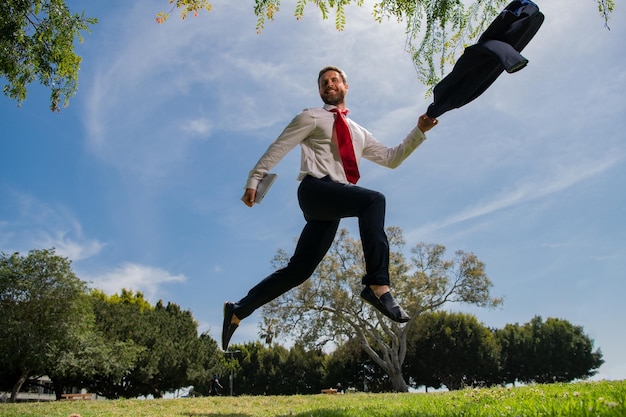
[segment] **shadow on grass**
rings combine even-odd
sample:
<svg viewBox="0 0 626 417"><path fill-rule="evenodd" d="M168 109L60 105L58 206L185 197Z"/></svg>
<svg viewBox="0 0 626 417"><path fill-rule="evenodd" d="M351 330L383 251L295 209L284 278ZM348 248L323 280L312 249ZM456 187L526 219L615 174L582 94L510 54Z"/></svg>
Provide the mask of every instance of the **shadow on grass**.
<svg viewBox="0 0 626 417"><path fill-rule="evenodd" d="M192 413L181 413L180 416L183 417L250 417L250 416L246 414L236 413L200 413L194 412Z"/></svg>
<svg viewBox="0 0 626 417"><path fill-rule="evenodd" d="M302 412L297 414L291 414L287 415L277 416L275 417L343 417L351 415L352 416L354 415L353 411L349 413L349 412L345 410L331 409L325 409L317 409L309 411Z"/></svg>
<svg viewBox="0 0 626 417"><path fill-rule="evenodd" d="M355 413L346 410L328 409L320 408L322 409L317 409L309 410L295 414L293 413L284 413L273 415L269 415L266 417L338 417L353 416ZM250 417L250 414L234 413L216 413L212 412L206 413L201 413L193 412L191 413L182 413L178 415L181 417ZM397 414L396 417L402 417L404 413L402 414Z"/></svg>

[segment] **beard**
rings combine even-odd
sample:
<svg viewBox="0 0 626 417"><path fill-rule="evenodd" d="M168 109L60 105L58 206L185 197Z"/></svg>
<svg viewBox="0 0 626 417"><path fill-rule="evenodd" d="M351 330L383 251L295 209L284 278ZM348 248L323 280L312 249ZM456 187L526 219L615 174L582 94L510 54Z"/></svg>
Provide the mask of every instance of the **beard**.
<svg viewBox="0 0 626 417"><path fill-rule="evenodd" d="M326 104L331 105L335 105L335 106L344 102L345 97L345 93L342 91L337 90L339 91L333 92L335 91L329 92L331 93L321 95L322 101Z"/></svg>

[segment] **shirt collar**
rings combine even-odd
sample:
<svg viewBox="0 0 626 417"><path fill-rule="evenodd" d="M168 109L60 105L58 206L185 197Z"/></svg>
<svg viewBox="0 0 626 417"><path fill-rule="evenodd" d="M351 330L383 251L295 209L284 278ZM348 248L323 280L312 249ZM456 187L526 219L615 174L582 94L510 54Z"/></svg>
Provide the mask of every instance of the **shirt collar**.
<svg viewBox="0 0 626 417"><path fill-rule="evenodd" d="M324 104L323 108L328 111L330 111L335 108L337 108L338 107L334 105ZM345 110L347 115L348 113L349 115L350 111L347 107Z"/></svg>

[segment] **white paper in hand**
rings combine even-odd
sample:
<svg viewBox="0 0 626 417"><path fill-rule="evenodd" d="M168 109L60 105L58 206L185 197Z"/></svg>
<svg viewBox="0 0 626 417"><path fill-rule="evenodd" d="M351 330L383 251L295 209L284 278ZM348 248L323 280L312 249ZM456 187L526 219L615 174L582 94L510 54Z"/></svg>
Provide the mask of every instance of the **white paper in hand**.
<svg viewBox="0 0 626 417"><path fill-rule="evenodd" d="M261 202L267 193L278 176L278 174L270 173L264 175L264 176L258 184L257 187L255 201L257 204Z"/></svg>

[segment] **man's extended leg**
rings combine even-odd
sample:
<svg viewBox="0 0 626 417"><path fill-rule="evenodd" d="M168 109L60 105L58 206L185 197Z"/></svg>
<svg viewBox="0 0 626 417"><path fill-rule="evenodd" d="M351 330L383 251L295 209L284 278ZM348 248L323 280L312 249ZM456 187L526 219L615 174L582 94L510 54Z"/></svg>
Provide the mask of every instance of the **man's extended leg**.
<svg viewBox="0 0 626 417"><path fill-rule="evenodd" d="M255 310L303 282L310 277L327 252L334 239L339 223L339 218L319 220L309 218L305 213L307 223L302 232L293 255L287 266L271 274L250 290L246 296L236 303L226 302L224 306L224 319L222 333L222 348L226 350L230 340L240 321L252 314ZM310 195L316 190L303 187L301 182L298 194L302 206L302 196L315 197Z"/></svg>
<svg viewBox="0 0 626 417"><path fill-rule="evenodd" d="M308 221L300 236L294 253L286 267L276 271L264 279L251 289L246 296L236 303L233 312L237 318L243 319L249 316L258 308L304 282L310 277L327 252L332 243L338 227L339 221Z"/></svg>

